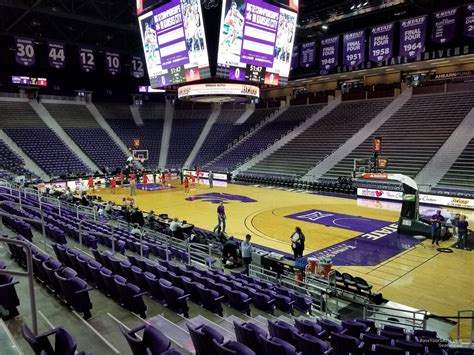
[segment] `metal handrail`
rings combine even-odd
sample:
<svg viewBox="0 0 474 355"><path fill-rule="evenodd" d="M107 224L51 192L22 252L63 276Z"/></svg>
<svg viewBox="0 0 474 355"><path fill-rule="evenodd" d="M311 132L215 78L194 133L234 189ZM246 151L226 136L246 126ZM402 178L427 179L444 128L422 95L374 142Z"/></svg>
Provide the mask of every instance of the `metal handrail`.
<svg viewBox="0 0 474 355"><path fill-rule="evenodd" d="M459 310L457 319L460 320L462 318L466 318L471 319L471 334L469 338L469 343L472 344L474 343L474 310ZM461 341L467 337L461 337L461 322L459 321L457 323L457 341ZM470 314L470 317L463 316L464 312Z"/></svg>
<svg viewBox="0 0 474 355"><path fill-rule="evenodd" d="M371 319L377 322L409 326L414 330L417 329L421 329L426 330L428 311L426 310L419 310L413 311L405 310L401 310L398 308L370 304L367 302L364 306L363 313L365 319ZM398 321L392 321L388 319L383 319L379 317L382 316L391 317L404 320L409 324L401 323ZM407 316L396 314L395 316L393 312L403 313L407 313Z"/></svg>
<svg viewBox="0 0 474 355"><path fill-rule="evenodd" d="M23 276L28 276L28 286L29 292L31 313L32 319L32 330L35 335L39 334L38 333L37 314L36 302L34 288L33 262L32 259L32 247L30 242L24 241L2 237L0 237L0 242L3 242L7 244L13 244L22 247L26 252L27 270L26 272L9 270L0 270L0 274L4 275Z"/></svg>

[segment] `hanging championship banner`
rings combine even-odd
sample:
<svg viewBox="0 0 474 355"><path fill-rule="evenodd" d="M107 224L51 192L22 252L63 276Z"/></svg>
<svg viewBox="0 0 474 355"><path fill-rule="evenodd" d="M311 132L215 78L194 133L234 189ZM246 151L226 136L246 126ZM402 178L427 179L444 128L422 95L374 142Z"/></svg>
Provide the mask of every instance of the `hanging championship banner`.
<svg viewBox="0 0 474 355"><path fill-rule="evenodd" d="M466 15L464 23L464 35L468 37L474 37L474 2L470 4L466 5L466 10L465 8Z"/></svg>
<svg viewBox="0 0 474 355"><path fill-rule="evenodd" d="M343 65L351 67L355 67L364 62L365 60L365 30L355 32L347 33L343 35Z"/></svg>
<svg viewBox="0 0 474 355"><path fill-rule="evenodd" d="M321 41L320 52L320 69L325 70L329 70L335 67L339 64L338 60L339 50L339 35L333 37L327 38Z"/></svg>
<svg viewBox="0 0 474 355"><path fill-rule="evenodd" d="M93 48L87 47L80 47L79 50L79 57L80 67L83 71L87 72L96 71L95 51Z"/></svg>
<svg viewBox="0 0 474 355"><path fill-rule="evenodd" d="M395 25L393 23L377 26L370 29L369 44L369 60L373 62L381 63L393 57L393 46L395 30Z"/></svg>
<svg viewBox="0 0 474 355"><path fill-rule="evenodd" d="M290 66L290 70L292 70L298 67L299 67L299 56L300 46L298 45L296 45L293 47L292 54L291 62Z"/></svg>
<svg viewBox="0 0 474 355"><path fill-rule="evenodd" d="M49 64L52 68L59 69L63 69L65 66L65 46L63 43L55 42L48 42L48 56Z"/></svg>
<svg viewBox="0 0 474 355"><path fill-rule="evenodd" d="M456 21L458 10L458 8L450 9L435 13L434 16L432 34L432 41L435 43L440 43L440 44L449 42L453 40L455 36L456 28Z"/></svg>
<svg viewBox="0 0 474 355"><path fill-rule="evenodd" d="M35 64L35 52L34 41L33 39L16 37L15 39L16 51L16 63L26 66L31 66Z"/></svg>
<svg viewBox="0 0 474 355"><path fill-rule="evenodd" d="M408 58L413 58L419 55L425 51L426 28L427 26L427 15L408 19L400 22L400 56Z"/></svg>
<svg viewBox="0 0 474 355"><path fill-rule="evenodd" d="M131 75L136 78L140 78L144 77L145 73L144 68L144 63L142 57L141 57L137 55L131 55L130 59L130 63Z"/></svg>
<svg viewBox="0 0 474 355"><path fill-rule="evenodd" d="M105 51L105 56L107 72L112 75L116 75L120 73L121 67L120 58L120 54L116 52L109 51Z"/></svg>
<svg viewBox="0 0 474 355"><path fill-rule="evenodd" d="M300 54L300 66L306 68L315 65L316 49L316 44L313 40L313 42L304 43L301 45Z"/></svg>

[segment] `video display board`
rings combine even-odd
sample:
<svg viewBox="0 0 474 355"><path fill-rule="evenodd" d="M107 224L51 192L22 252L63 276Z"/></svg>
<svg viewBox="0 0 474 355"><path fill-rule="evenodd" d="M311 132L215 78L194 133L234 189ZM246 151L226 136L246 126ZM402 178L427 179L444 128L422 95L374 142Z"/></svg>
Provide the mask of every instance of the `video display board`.
<svg viewBox="0 0 474 355"><path fill-rule="evenodd" d="M147 68L151 86L155 88L203 79L210 77L210 72L206 38L204 29L201 4L199 0L173 0L168 3L139 16L139 22Z"/></svg>
<svg viewBox="0 0 474 355"><path fill-rule="evenodd" d="M288 82L296 28L297 13L267 3L261 0L223 0L218 51L218 66L217 75L226 79L252 82L270 85L284 85Z"/></svg>

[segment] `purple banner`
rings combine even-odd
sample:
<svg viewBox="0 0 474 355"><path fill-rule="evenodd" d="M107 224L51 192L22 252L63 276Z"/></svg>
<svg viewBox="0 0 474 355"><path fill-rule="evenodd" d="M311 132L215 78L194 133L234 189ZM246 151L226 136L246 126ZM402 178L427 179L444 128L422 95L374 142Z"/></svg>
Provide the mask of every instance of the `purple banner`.
<svg viewBox="0 0 474 355"><path fill-rule="evenodd" d="M144 77L145 73L144 66L144 62L141 56L135 55L131 55L130 60L130 65L131 75L136 78L140 78Z"/></svg>
<svg viewBox="0 0 474 355"><path fill-rule="evenodd" d="M468 37L474 37L474 3L466 5L466 15L464 23L464 35Z"/></svg>
<svg viewBox="0 0 474 355"><path fill-rule="evenodd" d="M453 40L455 35L456 29L456 21L458 10L458 8L454 8L435 13L434 16L433 26L432 33L432 41L435 43L440 43L440 44L449 42Z"/></svg>
<svg viewBox="0 0 474 355"><path fill-rule="evenodd" d="M343 65L351 67L357 66L365 61L365 29L360 31L354 32L344 34L343 39Z"/></svg>
<svg viewBox="0 0 474 355"><path fill-rule="evenodd" d="M280 11L278 7L264 3L260 0L247 0L245 6L245 19L243 31L243 36L241 54L241 62L258 66L273 68L274 54L274 50L276 42L279 22Z"/></svg>
<svg viewBox="0 0 474 355"><path fill-rule="evenodd" d="M316 42L315 44L314 40L313 42L304 43L301 45L300 56L300 66L306 68L314 65L315 63Z"/></svg>
<svg viewBox="0 0 474 355"><path fill-rule="evenodd" d="M52 68L59 69L63 69L65 66L65 46L63 43L55 42L48 42L48 54L49 64Z"/></svg>
<svg viewBox="0 0 474 355"><path fill-rule="evenodd" d="M79 61L81 70L88 72L95 71L96 67L95 56L95 50L91 48L87 47L80 47L79 50Z"/></svg>
<svg viewBox="0 0 474 355"><path fill-rule="evenodd" d="M293 47L292 54L291 62L290 66L290 70L292 70L298 67L299 67L299 58L300 46L298 45L296 45Z"/></svg>
<svg viewBox="0 0 474 355"><path fill-rule="evenodd" d="M121 70L120 55L119 53L110 51L106 51L105 54L106 68L108 73L112 75L116 75L120 73Z"/></svg>
<svg viewBox="0 0 474 355"><path fill-rule="evenodd" d="M178 0L174 0L152 12L155 22L156 36L160 45L161 64L163 69L177 68L189 63L189 57L186 45L183 17L180 1Z"/></svg>
<svg viewBox="0 0 474 355"><path fill-rule="evenodd" d="M374 27L370 30L369 43L369 60L373 62L381 63L393 57L393 53L394 31L395 27L394 23L389 23L391 24L387 24Z"/></svg>
<svg viewBox="0 0 474 355"><path fill-rule="evenodd" d="M408 58L413 58L419 55L425 51L426 28L427 26L427 15L408 19L400 22L400 56Z"/></svg>
<svg viewBox="0 0 474 355"><path fill-rule="evenodd" d="M320 69L326 70L330 70L335 67L339 64L338 60L339 50L339 34L338 36L327 38L321 41L320 52Z"/></svg>
<svg viewBox="0 0 474 355"><path fill-rule="evenodd" d="M35 53L34 40L27 38L20 38L15 38L16 50L16 63L26 66L31 66L35 64Z"/></svg>

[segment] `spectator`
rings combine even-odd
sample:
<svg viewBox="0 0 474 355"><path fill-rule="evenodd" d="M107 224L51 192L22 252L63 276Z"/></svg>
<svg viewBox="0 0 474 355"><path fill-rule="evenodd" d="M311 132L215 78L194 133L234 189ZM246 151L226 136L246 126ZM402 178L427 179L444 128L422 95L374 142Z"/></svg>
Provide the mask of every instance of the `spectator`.
<svg viewBox="0 0 474 355"><path fill-rule="evenodd" d="M452 233L454 237L458 237L458 226L457 226L460 219L460 214L456 212L455 216L448 219L446 226L449 227L451 227L453 231Z"/></svg>
<svg viewBox="0 0 474 355"><path fill-rule="evenodd" d="M252 237L248 234L247 234L244 241L241 244L241 251L243 264L245 268L244 273L249 276L249 265L251 264L252 258L252 245L250 241Z"/></svg>
<svg viewBox="0 0 474 355"><path fill-rule="evenodd" d="M291 237L291 242L292 242L291 246L293 251L294 257L295 261L298 257L302 257L304 249L305 236L304 235L300 227L296 227L294 232Z"/></svg>
<svg viewBox="0 0 474 355"><path fill-rule="evenodd" d="M151 210L146 217L146 225L153 227L156 222L156 218L153 210Z"/></svg>
<svg viewBox="0 0 474 355"><path fill-rule="evenodd" d="M457 224L458 230L458 234L459 238L457 244L456 243L456 248L463 248L466 250L468 250L467 244L468 230L469 223L467 222L465 214L464 216L463 214Z"/></svg>
<svg viewBox="0 0 474 355"><path fill-rule="evenodd" d="M222 202L221 202L218 207L217 209L218 223L213 229L214 233L218 232L218 233L222 231L223 232L225 233L226 227L226 219L225 208Z"/></svg>
<svg viewBox="0 0 474 355"><path fill-rule="evenodd" d="M209 187L212 188L213 188L213 178L214 178L212 170L211 172L210 170L208 175L209 183Z"/></svg>
<svg viewBox="0 0 474 355"><path fill-rule="evenodd" d="M136 223L137 224L142 228L145 223L143 213L137 208L135 208L131 214L131 217L130 222L134 224Z"/></svg>
<svg viewBox="0 0 474 355"><path fill-rule="evenodd" d="M172 233L172 237L177 238L178 236L179 229L181 228L181 224L176 216L170 224L169 229L170 229Z"/></svg>
<svg viewBox="0 0 474 355"><path fill-rule="evenodd" d="M238 251L238 247L237 244L232 236L224 243L223 250L223 260L222 260L225 265L229 267L233 267L235 262L237 258Z"/></svg>
<svg viewBox="0 0 474 355"><path fill-rule="evenodd" d="M129 180L130 188L130 194L131 196L135 196L136 194L136 177L135 173L132 173L130 176L130 182Z"/></svg>
<svg viewBox="0 0 474 355"><path fill-rule="evenodd" d="M432 216L430 221L432 228L432 244L437 244L435 245L439 246L439 242L441 238L441 228L444 223L445 219L444 218L441 214L441 210L437 210L435 215Z"/></svg>
<svg viewBox="0 0 474 355"><path fill-rule="evenodd" d="M104 211L106 215L106 216L111 217L113 214L113 205L111 201L109 201L105 207Z"/></svg>
<svg viewBox="0 0 474 355"><path fill-rule="evenodd" d="M142 232L139 225L135 223L134 225L133 223L133 227L130 233L133 235L137 236L141 236L142 234Z"/></svg>

